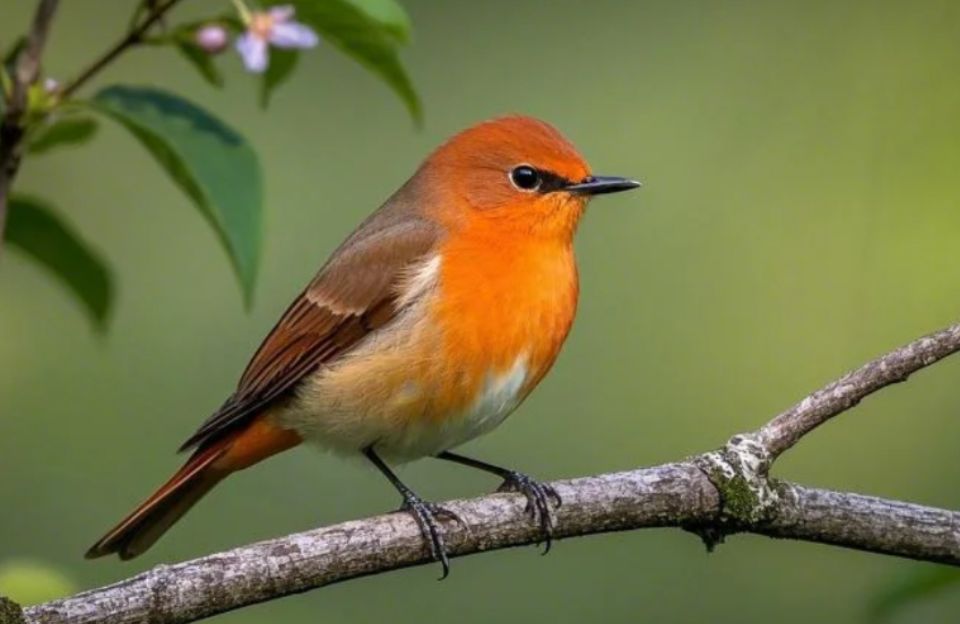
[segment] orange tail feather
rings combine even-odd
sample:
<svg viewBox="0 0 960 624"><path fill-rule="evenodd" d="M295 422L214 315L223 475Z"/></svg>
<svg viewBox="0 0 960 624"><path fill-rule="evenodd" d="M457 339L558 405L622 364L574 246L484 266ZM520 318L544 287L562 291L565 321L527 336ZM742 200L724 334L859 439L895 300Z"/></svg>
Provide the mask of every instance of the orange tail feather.
<svg viewBox="0 0 960 624"><path fill-rule="evenodd" d="M261 416L244 429L201 447L188 460L167 482L87 551L85 557L91 559L115 553L125 560L136 557L147 550L197 502L226 476L300 443L301 439L295 432L279 428Z"/></svg>

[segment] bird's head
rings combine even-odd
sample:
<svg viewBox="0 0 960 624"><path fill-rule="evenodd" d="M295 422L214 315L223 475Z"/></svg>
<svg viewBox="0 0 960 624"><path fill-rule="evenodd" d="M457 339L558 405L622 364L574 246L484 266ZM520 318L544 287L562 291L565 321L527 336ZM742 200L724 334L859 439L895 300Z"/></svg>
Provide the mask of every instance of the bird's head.
<svg viewBox="0 0 960 624"><path fill-rule="evenodd" d="M589 166L573 145L549 124L530 117L510 116L480 123L459 133L437 149L425 162L417 176L436 199L432 204L438 212L436 216L452 228L467 223L478 223L531 235L571 239L588 201L595 195L630 190L641 184L626 178L593 175Z"/></svg>

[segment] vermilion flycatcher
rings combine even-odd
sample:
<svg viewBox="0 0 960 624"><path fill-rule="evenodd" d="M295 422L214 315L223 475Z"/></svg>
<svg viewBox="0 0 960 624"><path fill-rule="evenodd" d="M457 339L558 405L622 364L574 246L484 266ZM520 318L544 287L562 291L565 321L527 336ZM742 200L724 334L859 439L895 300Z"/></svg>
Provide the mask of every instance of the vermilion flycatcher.
<svg viewBox="0 0 960 624"><path fill-rule="evenodd" d="M446 576L448 565L438 519L450 513L421 499L395 476L386 463L433 456L490 472L504 478L504 486L523 493L548 545L552 526L550 502L560 503L555 491L525 475L453 453L449 450L495 428L518 406L551 368L572 325L578 296L578 279L572 242L577 225L591 196L634 189L640 184L625 178L595 176L575 148L552 126L532 118L515 116L481 123L458 134L434 152L416 173L343 242L266 338L241 376L237 389L180 449L195 449L188 461L172 478L86 553L90 559L116 552L123 560L142 554L196 502L227 475L308 440L340 453L362 453L386 476L403 497L402 509L412 514Z"/></svg>

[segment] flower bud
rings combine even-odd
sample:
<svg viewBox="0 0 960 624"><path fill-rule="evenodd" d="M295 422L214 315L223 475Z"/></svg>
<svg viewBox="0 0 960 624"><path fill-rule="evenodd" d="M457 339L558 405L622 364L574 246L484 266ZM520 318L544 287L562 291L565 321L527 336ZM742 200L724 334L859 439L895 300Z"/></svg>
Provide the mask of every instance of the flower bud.
<svg viewBox="0 0 960 624"><path fill-rule="evenodd" d="M209 24L198 29L195 33L194 39L197 46L209 54L217 54L223 51L227 46L229 42L229 36L227 30L222 26L218 24Z"/></svg>

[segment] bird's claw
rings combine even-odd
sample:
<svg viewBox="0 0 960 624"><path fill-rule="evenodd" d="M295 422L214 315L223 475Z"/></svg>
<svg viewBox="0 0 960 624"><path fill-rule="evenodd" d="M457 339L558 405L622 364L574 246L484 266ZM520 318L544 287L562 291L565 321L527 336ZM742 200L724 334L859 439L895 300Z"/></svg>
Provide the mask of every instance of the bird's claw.
<svg viewBox="0 0 960 624"><path fill-rule="evenodd" d="M511 471L497 491L506 492L515 492L523 494L527 500L526 511L533 521L537 522L540 528L544 545L543 554L549 553L551 547L555 526L554 518L550 508L551 500L558 509L562 503L562 499L553 487L548 484L539 482L522 473Z"/></svg>
<svg viewBox="0 0 960 624"><path fill-rule="evenodd" d="M442 575L439 580L445 579L449 574L449 560L439 523L445 520L451 520L463 526L463 520L455 513L439 505L424 501L414 495L405 496L404 502L399 510L408 513L414 518L421 531L422 536L429 546L432 559L439 562L442 567Z"/></svg>

